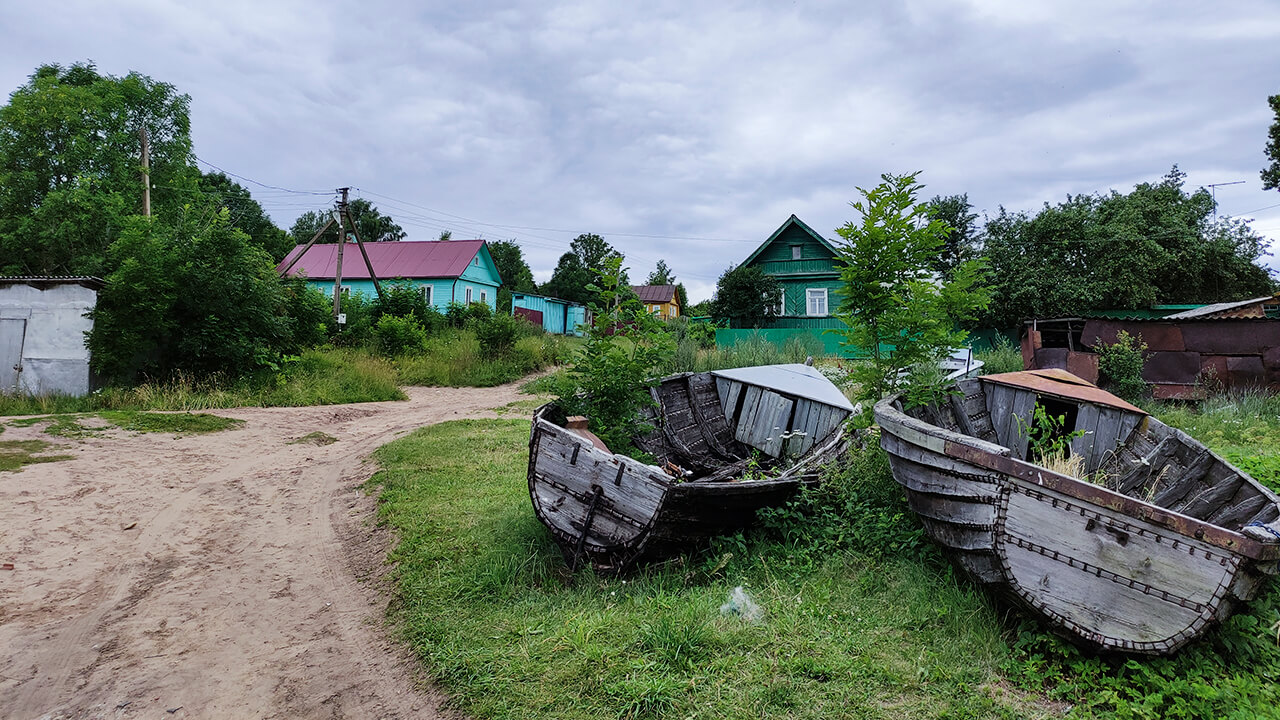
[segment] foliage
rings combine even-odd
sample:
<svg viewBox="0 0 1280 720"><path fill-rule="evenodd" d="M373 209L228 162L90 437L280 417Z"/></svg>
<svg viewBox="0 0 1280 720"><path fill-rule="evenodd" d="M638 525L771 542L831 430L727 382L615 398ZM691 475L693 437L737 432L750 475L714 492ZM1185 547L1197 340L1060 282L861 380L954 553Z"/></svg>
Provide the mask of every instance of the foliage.
<svg viewBox="0 0 1280 720"><path fill-rule="evenodd" d="M602 299L593 287L598 275L608 271L610 260L617 260L620 266L623 256L598 234L581 234L570 243L570 251L561 256L550 280L540 288L539 292L548 296L567 300L589 306L602 304ZM629 289L629 282L624 268L618 279L619 292L625 294Z"/></svg>
<svg viewBox="0 0 1280 720"><path fill-rule="evenodd" d="M511 293L533 293L538 290L530 269L524 258L522 248L514 241L500 241L488 242L489 250L502 282L497 295L497 309L499 313L509 313L511 309Z"/></svg>
<svg viewBox="0 0 1280 720"><path fill-rule="evenodd" d="M1125 399L1135 400L1146 394L1147 386L1142 376L1147 346L1139 334L1136 339L1123 330L1117 334L1116 341L1111 344L1099 343L1097 348L1100 379L1104 387Z"/></svg>
<svg viewBox="0 0 1280 720"><path fill-rule="evenodd" d="M218 416L205 413L165 413L134 411L109 411L98 414L102 419L126 431L142 433L156 433L195 434L215 432L241 427L245 424L243 420Z"/></svg>
<svg viewBox="0 0 1280 720"><path fill-rule="evenodd" d="M1019 371L1023 370L1023 361L1020 347L1003 336L998 336L991 343L990 350L974 350L974 359L984 362L981 373L987 375Z"/></svg>
<svg viewBox="0 0 1280 720"><path fill-rule="evenodd" d="M321 291L307 284L302 276L291 276L280 280L283 291L283 313L289 324L294 346L298 348L308 348L323 344L329 336L329 326L332 321L330 299Z"/></svg>
<svg viewBox="0 0 1280 720"><path fill-rule="evenodd" d="M988 303L986 292L977 286L983 268L978 261L964 261L954 268L950 279L932 279L930 269L951 230L942 220L929 220L925 207L915 200L921 187L916 180L918 173L903 175L882 174L882 183L870 191L858 188L864 199L850 203L862 216L861 224L850 222L836 230L842 239L834 243L840 263L842 285L840 306L836 315L845 325L843 345L865 352L871 361L854 368L854 380L860 387L864 406L863 421L869 423L873 404L888 392L903 391L908 406L934 401L941 390L930 374L952 348L963 346L966 333L956 327Z"/></svg>
<svg viewBox="0 0 1280 720"><path fill-rule="evenodd" d="M115 266L93 312L94 326L88 337L94 371L114 382L132 382L137 376L165 379L177 372L244 374L274 364L281 356L299 350L294 335L295 326L283 314L289 303L269 256L242 232L229 226L226 209L186 207L172 225L141 217L131 217L119 240L111 248L111 262Z"/></svg>
<svg viewBox="0 0 1280 720"><path fill-rule="evenodd" d="M402 240L408 234L390 216L384 215L366 198L356 198L348 203L348 212L360 239L366 242L393 241ZM328 224L335 211L330 208L304 212L291 227L289 233L295 243L306 243L323 227ZM328 243L338 243L338 235L336 227L329 227L317 242ZM353 229L347 227L348 234Z"/></svg>
<svg viewBox="0 0 1280 720"><path fill-rule="evenodd" d="M1034 216L1003 210L987 223L983 254L990 266L993 299L983 323L993 327L1013 327L1026 319L1080 315L1099 309L1145 309L1157 303L1208 303L1254 297L1271 292L1272 278L1258 263L1265 250L1265 241L1244 222L1229 218L1213 219L1214 200L1204 188L1189 194L1183 189L1185 175L1175 167L1159 183L1140 183L1128 195L1069 196L1065 202L1044 208Z"/></svg>
<svg viewBox="0 0 1280 720"><path fill-rule="evenodd" d="M377 351L385 357L396 357L425 350L428 337L427 332L413 315L399 316L387 314L379 318L374 329L374 338Z"/></svg>
<svg viewBox="0 0 1280 720"><path fill-rule="evenodd" d="M820 339L811 334L792 336L780 347L756 332L728 346L701 347L687 336L678 341L676 351L663 370L667 374L682 372L703 372L720 369L803 362L810 357L820 358L826 350Z"/></svg>
<svg viewBox="0 0 1280 720"><path fill-rule="evenodd" d="M718 539L709 549L644 567L622 580L594 577L588 569L568 577L563 557L527 506L527 420L450 422L425 428L376 451L379 470L370 484L378 494L379 514L399 540L390 556L397 593L391 613L401 636L464 713L471 717L588 718L876 718L1014 718L1047 716L1035 698L998 692L997 667L1006 656L996 614L978 591L956 580L919 539L919 525L889 520L906 505L891 489L883 454L875 447L845 479L853 484L875 469L864 489L875 493L861 512L878 519L873 530L851 526L840 541L823 533L830 554L807 549L812 534L796 528L792 544L772 530ZM765 612L756 623L719 612L737 585ZM923 560L901 559L888 546L898 542L921 551ZM877 560L849 549L849 543L877 544Z"/></svg>
<svg viewBox="0 0 1280 720"><path fill-rule="evenodd" d="M53 64L40 66L0 110L0 255L0 270L9 275L105 275L115 268L107 259L107 250L125 228L127 216L143 211L139 129L145 127L150 140L154 212L160 216L189 199L187 193L195 188L196 172L190 166L191 145L189 112L190 98L169 85L134 72L122 77L99 74L92 63L78 63L66 68Z"/></svg>
<svg viewBox="0 0 1280 720"><path fill-rule="evenodd" d="M768 320L776 316L782 297L783 289L776 278L765 273L761 267L753 266L730 266L718 279L716 292L711 304L710 312L716 323L732 328L759 328Z"/></svg>
<svg viewBox="0 0 1280 720"><path fill-rule="evenodd" d="M373 298L369 309L374 319L389 315L404 317L413 317L427 333L435 333L445 324L445 316L427 302L422 290L412 283L401 279L382 283L382 296Z"/></svg>
<svg viewBox="0 0 1280 720"><path fill-rule="evenodd" d="M980 230L976 225L977 215L973 211L966 194L946 196L936 196L925 204L925 213L930 220L940 220L952 229L946 236L939 252L931 264L932 270L943 278L950 278L955 269L964 261L973 258L981 245Z"/></svg>
<svg viewBox="0 0 1280 720"><path fill-rule="evenodd" d="M495 314L489 318L474 324L474 331L484 354L489 357L496 357L508 353L519 337L541 334L541 328L534 327L526 320L503 314Z"/></svg>
<svg viewBox="0 0 1280 720"><path fill-rule="evenodd" d="M1275 189L1280 188L1280 94L1268 97L1268 103L1274 116L1274 120L1268 132L1268 141L1264 149L1267 158L1270 164L1260 172L1264 189Z"/></svg>
<svg viewBox="0 0 1280 720"><path fill-rule="evenodd" d="M11 472L20 470L25 465L42 463L55 462L72 459L73 455L50 455L45 453L57 448L44 440L30 439L32 440L8 440L0 441L0 472L7 471Z"/></svg>
<svg viewBox="0 0 1280 720"><path fill-rule="evenodd" d="M624 274L621 257L609 257L598 277L599 285L593 290L600 297L600 304L592 306L594 317L588 329L585 343L577 354L564 386L558 389L558 398L562 409L569 415L584 415L590 418L592 431L617 453L631 446L631 437L639 431L639 410L653 403L649 390L656 382L654 375L661 370L674 351L675 344L658 319L649 313L634 295L622 292Z"/></svg>
<svg viewBox="0 0 1280 720"><path fill-rule="evenodd" d="M409 385L462 387L489 387L511 382L552 365L567 362L571 355L575 340L552 335L537 334L518 338L506 353L494 354L485 353L473 329L450 330L442 332L429 339L425 350L417 355L398 358L395 364L396 372L400 382Z"/></svg>
<svg viewBox="0 0 1280 720"><path fill-rule="evenodd" d="M199 178L199 192L217 206L226 208L231 218L230 224L246 233L254 244L266 250L274 262L279 263L295 245L293 238L273 222L258 202L254 200L248 190L221 172L203 173Z"/></svg>

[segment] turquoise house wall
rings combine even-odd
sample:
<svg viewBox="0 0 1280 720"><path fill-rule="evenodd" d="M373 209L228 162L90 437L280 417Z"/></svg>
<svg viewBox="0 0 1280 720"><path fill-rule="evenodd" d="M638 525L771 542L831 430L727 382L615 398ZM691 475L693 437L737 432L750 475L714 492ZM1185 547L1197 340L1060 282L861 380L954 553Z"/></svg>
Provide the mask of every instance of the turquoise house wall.
<svg viewBox="0 0 1280 720"><path fill-rule="evenodd" d="M418 288L431 287L431 305L438 310L444 313L451 302L466 303L466 289L472 289L472 302L483 302L496 312L497 306L497 291L501 281L499 274L486 245L482 245L472 262L456 280L452 278L404 278L396 277L381 279L384 288L391 283L408 283ZM365 279L344 280L341 286L352 294L362 294L368 299L377 298L373 281ZM333 280L316 280L308 279L307 284L318 289L331 299L333 290Z"/></svg>

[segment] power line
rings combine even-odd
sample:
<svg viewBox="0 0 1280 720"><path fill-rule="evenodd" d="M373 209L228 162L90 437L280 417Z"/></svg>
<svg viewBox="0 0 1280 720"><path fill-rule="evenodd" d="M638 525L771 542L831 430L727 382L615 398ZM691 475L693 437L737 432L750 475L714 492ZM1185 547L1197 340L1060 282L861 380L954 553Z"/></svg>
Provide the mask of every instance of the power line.
<svg viewBox="0 0 1280 720"><path fill-rule="evenodd" d="M266 184L238 174L230 172L214 164L204 160L193 154L196 160L226 175L270 189L293 194L306 195L334 196L336 193L332 191L326 192L304 191L294 190L277 186Z"/></svg>

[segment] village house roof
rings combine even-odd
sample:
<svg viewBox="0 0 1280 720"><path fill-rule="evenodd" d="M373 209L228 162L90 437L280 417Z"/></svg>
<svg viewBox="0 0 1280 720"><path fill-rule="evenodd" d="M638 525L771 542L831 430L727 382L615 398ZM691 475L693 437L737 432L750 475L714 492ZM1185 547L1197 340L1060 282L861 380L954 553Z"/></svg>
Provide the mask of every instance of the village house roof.
<svg viewBox="0 0 1280 720"><path fill-rule="evenodd" d="M379 279L402 278L452 278L460 276L485 244L484 240L402 241L368 242L363 244ZM305 274L310 279L334 278L336 274L337 244L314 244L289 271L289 275ZM342 273L344 279L357 280L370 278L358 245L350 242L344 252ZM305 245L299 245L290 251L277 267L278 271L288 266Z"/></svg>
<svg viewBox="0 0 1280 720"><path fill-rule="evenodd" d="M98 290L105 286L105 280L94 276L2 276L0 280L0 285L29 285L43 289L50 286L72 284L81 286L89 289Z"/></svg>
<svg viewBox="0 0 1280 720"><path fill-rule="evenodd" d="M675 301L676 289L676 285L642 285L640 286L632 286L632 290L636 293L642 303L670 303Z"/></svg>

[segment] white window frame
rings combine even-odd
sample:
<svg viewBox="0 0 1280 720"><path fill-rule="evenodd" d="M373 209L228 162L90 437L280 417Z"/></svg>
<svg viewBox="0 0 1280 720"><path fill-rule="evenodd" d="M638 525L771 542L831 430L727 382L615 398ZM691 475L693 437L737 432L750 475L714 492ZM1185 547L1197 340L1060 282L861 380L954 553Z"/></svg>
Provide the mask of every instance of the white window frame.
<svg viewBox="0 0 1280 720"><path fill-rule="evenodd" d="M785 316L785 308L786 304L785 300L786 294L785 290L779 294L779 300L776 309L776 315L779 317Z"/></svg>
<svg viewBox="0 0 1280 720"><path fill-rule="evenodd" d="M432 285L422 285L420 289L426 305L430 307L434 307L433 299L434 289Z"/></svg>
<svg viewBox="0 0 1280 720"><path fill-rule="evenodd" d="M806 306L807 316L814 317L824 317L829 315L828 300L828 288L806 288ZM820 307L816 306L818 301L820 301Z"/></svg>
<svg viewBox="0 0 1280 720"><path fill-rule="evenodd" d="M473 287L466 286L464 292L465 305L470 305L473 301Z"/></svg>
<svg viewBox="0 0 1280 720"><path fill-rule="evenodd" d="M480 302L486 304L487 304L487 293L485 290L481 290L480 295Z"/></svg>

